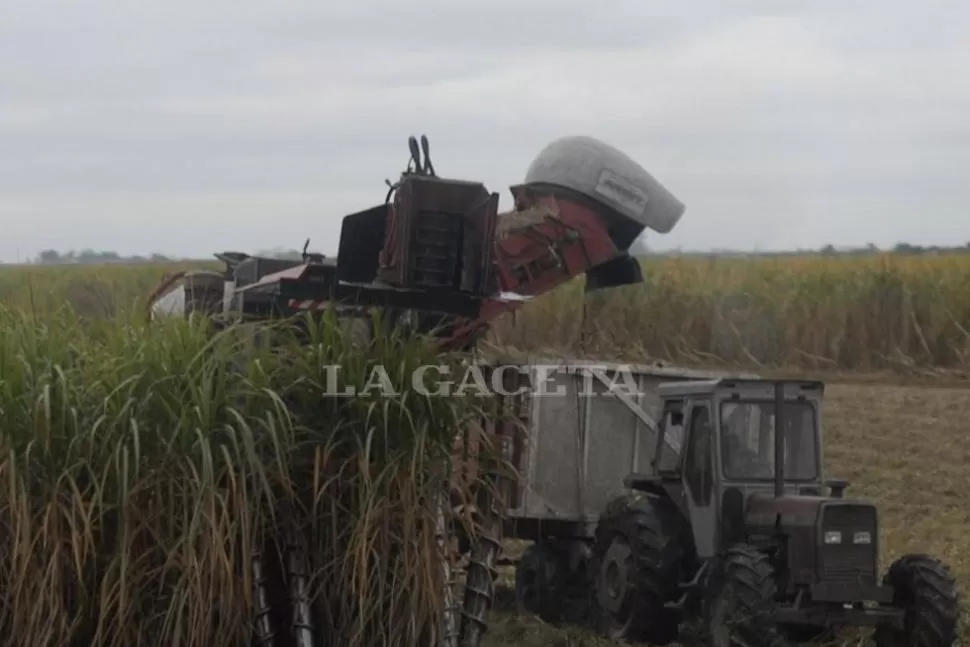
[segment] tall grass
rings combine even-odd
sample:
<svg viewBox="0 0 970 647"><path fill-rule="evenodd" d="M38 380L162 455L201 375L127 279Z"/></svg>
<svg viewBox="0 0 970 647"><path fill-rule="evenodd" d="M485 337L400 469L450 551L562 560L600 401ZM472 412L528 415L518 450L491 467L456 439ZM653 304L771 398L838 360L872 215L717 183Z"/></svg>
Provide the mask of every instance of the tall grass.
<svg viewBox="0 0 970 647"><path fill-rule="evenodd" d="M583 296L581 279L565 285L496 323L491 339L501 345L536 352L552 348L560 352L634 356L698 363L735 364L822 369L875 369L905 367L970 368L970 255L935 256L883 255L845 257L829 256L777 258L663 258L644 261L645 283ZM173 266L137 266L8 268L0 271L0 302L13 303L45 313L67 302L87 318L116 317L135 308Z"/></svg>
<svg viewBox="0 0 970 647"><path fill-rule="evenodd" d="M211 335L201 322L179 320L156 325L95 325L67 309L45 319L10 308L0 310L0 534L0 632L6 644L35 646L248 645L254 612L252 558L259 552L272 569L280 537L301 537L308 551L312 615L319 644L411 646L435 633L443 607L435 501L445 486L454 434L478 414L478 404L469 399L424 397L407 387L412 368L440 360L425 344L379 340L367 347L351 347L328 321L310 328L309 343L301 346L286 330L236 328ZM338 386L364 387L375 364L384 366L398 393L347 398L324 397L328 366L341 365ZM257 342L272 334L274 346Z"/></svg>
<svg viewBox="0 0 970 647"><path fill-rule="evenodd" d="M199 321L167 321L145 328L140 315L146 296L172 265L92 268L4 268L0 272L0 363L0 533L0 633L2 644L39 646L248 645L254 613L252 559L257 552L277 571L280 542L305 541L317 644L411 646L435 633L444 605L435 502L445 485L454 434L480 415L480 402L456 398L427 398L407 388L406 378L417 365L445 361L422 344L381 339L364 348L350 346L327 320L310 329L308 344L275 327L240 327L212 336ZM573 282L531 303L493 328L492 341L522 350L652 357L679 361L866 369L900 365L968 367L970 259L963 257L882 257L731 260L657 259L645 262L645 284L584 296L581 282ZM327 366L341 365L339 385L364 386L374 365L384 365L399 394L340 399L323 397ZM873 491L887 478L867 468ZM854 418L847 446L859 447ZM894 462L891 474L909 474Z"/></svg>
<svg viewBox="0 0 970 647"><path fill-rule="evenodd" d="M500 345L529 350L548 348L605 355L617 354L695 363L752 365L820 369L877 369L921 366L970 368L970 257L903 257L888 255L857 258L830 257L734 259L657 259L644 263L645 283L584 295L579 280L540 298L494 328L493 337Z"/></svg>

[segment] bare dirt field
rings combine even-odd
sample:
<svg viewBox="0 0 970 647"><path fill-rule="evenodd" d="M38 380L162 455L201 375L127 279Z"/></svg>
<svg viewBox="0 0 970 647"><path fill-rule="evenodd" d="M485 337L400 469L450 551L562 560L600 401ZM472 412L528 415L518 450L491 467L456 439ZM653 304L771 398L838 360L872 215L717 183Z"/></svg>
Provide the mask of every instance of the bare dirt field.
<svg viewBox="0 0 970 647"><path fill-rule="evenodd" d="M970 590L970 387L892 384L867 382L828 384L824 420L826 475L850 480L846 496L871 499L879 505L881 525L881 561L884 568L901 553L926 552L942 558L953 568L965 597ZM579 629L547 627L535 618L517 617L498 602L487 644L491 647L501 645L573 646L610 644ZM965 607L961 640L966 644L970 638L970 616ZM501 578L510 584L511 571Z"/></svg>

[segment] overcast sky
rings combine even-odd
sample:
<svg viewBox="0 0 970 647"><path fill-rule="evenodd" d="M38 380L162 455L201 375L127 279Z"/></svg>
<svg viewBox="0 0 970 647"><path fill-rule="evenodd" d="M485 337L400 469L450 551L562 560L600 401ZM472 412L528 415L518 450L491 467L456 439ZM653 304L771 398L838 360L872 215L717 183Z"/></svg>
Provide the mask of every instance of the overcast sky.
<svg viewBox="0 0 970 647"><path fill-rule="evenodd" d="M383 201L385 178L396 179L407 160L407 135L427 133L438 174L482 181L511 207L508 186L521 181L531 160L551 139L576 133L598 137L626 151L687 204L687 212L673 233L648 237L651 247L767 249L877 243L963 244L970 233L970 3L896 0L715 1L587 0L490 0L486 4L440 0L268 1L0 0L0 261L24 259L43 249L93 248L203 256L218 250L301 246L307 236L318 251L335 251L341 216Z"/></svg>

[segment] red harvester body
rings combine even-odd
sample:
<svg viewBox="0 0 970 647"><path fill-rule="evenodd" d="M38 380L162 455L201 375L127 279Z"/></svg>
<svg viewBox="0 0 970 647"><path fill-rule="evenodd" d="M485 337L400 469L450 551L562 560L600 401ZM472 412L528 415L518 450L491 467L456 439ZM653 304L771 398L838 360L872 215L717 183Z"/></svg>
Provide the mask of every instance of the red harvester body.
<svg viewBox="0 0 970 647"><path fill-rule="evenodd" d="M527 299L549 291L579 275L587 274L587 291L643 281L639 264L628 254L629 246L647 227L668 232L680 218L684 206L620 152L590 138L563 138L552 145L534 162L526 182L512 187L516 210L498 214L499 196L480 183L438 178L427 160L427 140L422 138L426 160L422 166L415 138L411 138L414 169L409 168L392 188L385 203L344 217L337 259L313 259L241 282L237 262L234 279L238 310L258 316L286 316L302 310L322 310L330 305L380 307L411 313L423 332L434 330L444 348L467 347L494 318L517 308Z"/></svg>

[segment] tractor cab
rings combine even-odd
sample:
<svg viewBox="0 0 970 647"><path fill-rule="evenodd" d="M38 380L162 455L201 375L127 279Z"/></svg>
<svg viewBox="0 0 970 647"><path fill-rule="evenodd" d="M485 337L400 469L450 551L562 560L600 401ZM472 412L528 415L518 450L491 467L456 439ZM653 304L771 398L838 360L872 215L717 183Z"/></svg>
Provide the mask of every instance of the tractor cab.
<svg viewBox="0 0 970 647"><path fill-rule="evenodd" d="M822 465L821 410L824 384L813 381L720 378L663 384L656 390L664 405L658 426L652 474L627 480L633 488L657 492L675 504L691 529L697 559L712 559L727 547L741 542L764 548L785 562L786 590L850 581L868 590L851 592L881 599L888 593L877 589L877 513L872 504L842 499L845 481L825 482Z"/></svg>
<svg viewBox="0 0 970 647"><path fill-rule="evenodd" d="M816 381L774 381L758 379L716 379L663 384L657 390L663 402L663 414L658 428L654 467L659 476L677 477L683 472L688 485L702 500L717 491L719 498L727 488L737 488L744 494L779 489L781 493L821 495L823 488L821 453L820 412L824 386Z"/></svg>
<svg viewBox="0 0 970 647"><path fill-rule="evenodd" d="M658 423L651 481L680 482L695 502L707 504L722 500L728 491L737 491L744 499L755 493L795 494L821 496L828 486L839 497L844 486L841 482L826 483L823 479L821 429L821 407L824 385L816 381L776 381L750 378L722 379L692 380L659 385L657 392L663 403L662 416Z"/></svg>

